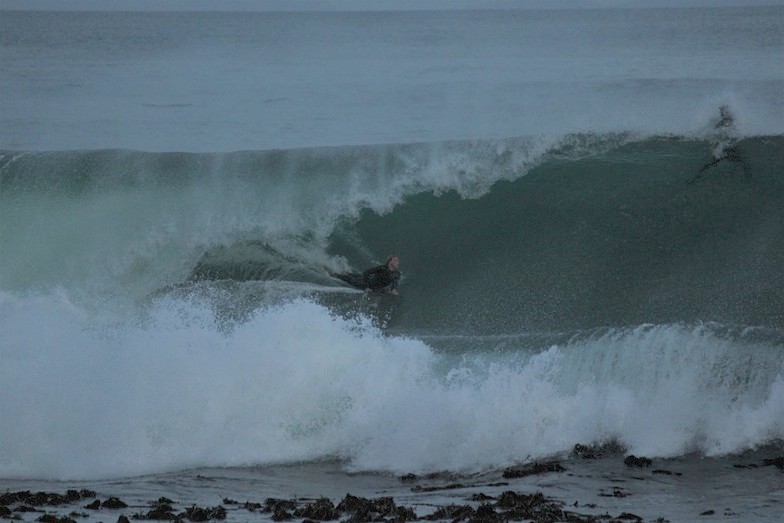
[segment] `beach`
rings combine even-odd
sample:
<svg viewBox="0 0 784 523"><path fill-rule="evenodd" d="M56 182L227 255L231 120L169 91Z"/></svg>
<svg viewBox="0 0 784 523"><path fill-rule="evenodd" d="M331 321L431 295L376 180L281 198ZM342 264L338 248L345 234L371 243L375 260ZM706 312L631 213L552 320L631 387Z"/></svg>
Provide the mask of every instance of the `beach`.
<svg viewBox="0 0 784 523"><path fill-rule="evenodd" d="M113 521L123 516L132 519L157 519L249 521L313 520L390 521L440 520L471 521L781 521L782 496L781 456L774 457L780 446L729 458L713 459L693 456L674 459L654 459L650 465L624 465L623 453L595 457L575 454L562 460L510 467L506 470L461 476L447 473L418 477L412 474L400 477L368 473L344 474L339 463L327 463L239 469L200 469L163 475L98 482L78 482L4 481L1 486L9 493L78 492L85 497L74 501L55 504L45 497L35 506L28 500L7 504L15 520L36 521L44 515L81 521ZM19 510L29 506L30 513Z"/></svg>

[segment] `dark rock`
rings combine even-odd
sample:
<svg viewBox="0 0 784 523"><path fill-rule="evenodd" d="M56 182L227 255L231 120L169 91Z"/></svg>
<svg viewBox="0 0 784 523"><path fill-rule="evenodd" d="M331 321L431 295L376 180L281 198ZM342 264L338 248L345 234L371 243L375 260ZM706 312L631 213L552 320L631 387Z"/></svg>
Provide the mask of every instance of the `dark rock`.
<svg viewBox="0 0 784 523"><path fill-rule="evenodd" d="M531 520L544 522L565 521L583 521L579 515L565 512L562 508L562 504L555 501L549 500L540 492L531 495L516 493L508 490L500 495L496 506L507 510L499 514L500 518L505 521L514 520Z"/></svg>
<svg viewBox="0 0 784 523"><path fill-rule="evenodd" d="M64 504L69 503L66 497L58 494L52 493L48 493L50 494L45 494L46 498L45 504L52 506L56 506Z"/></svg>
<svg viewBox="0 0 784 523"><path fill-rule="evenodd" d="M529 495L520 494L512 491L505 491L498 497L497 506L504 508L529 507L537 503L539 500L545 497L540 493Z"/></svg>
<svg viewBox="0 0 784 523"><path fill-rule="evenodd" d="M43 523L76 523L76 521L66 516L59 517L55 515L47 514L39 517L36 521Z"/></svg>
<svg viewBox="0 0 784 523"><path fill-rule="evenodd" d="M349 521L356 523L373 521L374 517L374 513L378 512L371 501L367 499L347 494L341 502L336 506L336 511L340 513L348 513L352 516ZM385 498L391 502L391 507L384 507L382 510L386 513L390 508L394 511L394 503L391 498Z"/></svg>
<svg viewBox="0 0 784 523"><path fill-rule="evenodd" d="M120 515L118 518L117 523L130 523L129 519L124 515Z"/></svg>
<svg viewBox="0 0 784 523"><path fill-rule="evenodd" d="M14 512L26 513L27 512L42 512L41 510L37 509L34 507L26 505L20 505L20 506L15 507Z"/></svg>
<svg viewBox="0 0 784 523"><path fill-rule="evenodd" d="M102 508L115 509L127 508L129 506L125 502L115 497L111 497L104 501L101 505Z"/></svg>
<svg viewBox="0 0 784 523"><path fill-rule="evenodd" d="M223 498L222 503L226 505L235 505L239 504L237 501L229 498Z"/></svg>
<svg viewBox="0 0 784 523"><path fill-rule="evenodd" d="M420 478L411 472L400 477L401 482L407 482L416 481Z"/></svg>
<svg viewBox="0 0 784 523"><path fill-rule="evenodd" d="M284 521L292 519L294 516L289 512L295 510L297 507L297 503L292 500L285 500L273 498L268 498L265 502L265 512L272 512L272 519L275 521Z"/></svg>
<svg viewBox="0 0 784 523"><path fill-rule="evenodd" d="M165 521L175 520L175 516L170 510L166 510L161 508L155 508L144 514L138 514L134 516L134 520L135 519Z"/></svg>
<svg viewBox="0 0 784 523"><path fill-rule="evenodd" d="M412 509L403 507L397 507L392 497L383 497L371 500L347 494L335 509L339 513L349 513L352 517L348 520L354 523L364 523L374 521L378 521L384 518L392 518L396 521L407 521L416 519L416 515Z"/></svg>
<svg viewBox="0 0 784 523"><path fill-rule="evenodd" d="M86 490L79 491L73 490L68 490L65 495L54 493L41 492L31 493L30 491L8 492L0 495L0 505L10 505L20 503L32 506L54 506L72 503L82 499L95 496L95 492Z"/></svg>
<svg viewBox="0 0 784 523"><path fill-rule="evenodd" d="M643 521L643 518L631 513L627 513L625 512L621 514L615 519L623 520L636 521Z"/></svg>
<svg viewBox="0 0 784 523"><path fill-rule="evenodd" d="M261 509L264 506L259 503L246 502L243 506L243 508L249 511L253 512L253 511Z"/></svg>
<svg viewBox="0 0 784 523"><path fill-rule="evenodd" d="M186 514L191 521L198 522L204 522L209 521L210 518L206 510L202 508L194 506L186 510Z"/></svg>
<svg viewBox="0 0 784 523"><path fill-rule="evenodd" d="M298 517L312 519L318 521L327 521L339 518L339 515L335 509L334 505L328 498L322 498L318 500L294 511L294 515Z"/></svg>
<svg viewBox="0 0 784 523"><path fill-rule="evenodd" d="M646 467L650 467L652 464L652 460L648 458L644 457L639 457L632 455L628 455L624 460L624 464L629 467L637 467L641 468Z"/></svg>
<svg viewBox="0 0 784 523"><path fill-rule="evenodd" d="M273 515L272 516L272 521L285 521L293 519L292 514L287 511L282 505L276 505L272 510Z"/></svg>
<svg viewBox="0 0 784 523"><path fill-rule="evenodd" d="M715 510L708 510L706 511L701 513L700 516L704 516L715 515Z"/></svg>
<svg viewBox="0 0 784 523"><path fill-rule="evenodd" d="M454 523L463 520L473 520L476 511L470 506L466 505L462 506L450 505L448 506L440 507L434 512L423 519L432 521L443 520L450 520Z"/></svg>
<svg viewBox="0 0 784 523"><path fill-rule="evenodd" d="M0 518L6 518L11 516L12 512L9 508L4 505L0 505Z"/></svg>
<svg viewBox="0 0 784 523"><path fill-rule="evenodd" d="M446 490L453 490L458 489L467 488L467 486L463 484L459 483L454 483L443 486L423 486L417 485L411 488L411 492L430 492Z"/></svg>
<svg viewBox="0 0 784 523"><path fill-rule="evenodd" d="M553 472L562 472L567 470L557 462L545 462L543 463L534 463L534 464L522 467L513 467L505 469L503 473L503 477L508 479Z"/></svg>
<svg viewBox="0 0 784 523"><path fill-rule="evenodd" d="M369 508L370 502L368 499L347 494L341 502L337 505L336 509L340 512L355 512Z"/></svg>
<svg viewBox="0 0 784 523"><path fill-rule="evenodd" d="M354 512L367 509L368 511L377 513L383 516L389 516L395 514L397 507L392 497L382 497L371 500L354 496L347 494L343 500L339 503L337 510L341 512Z"/></svg>
<svg viewBox="0 0 784 523"><path fill-rule="evenodd" d="M287 508L292 509L296 508L297 504L295 500L288 500L276 498L267 498L265 501L265 506L270 509L274 506L283 505Z"/></svg>
<svg viewBox="0 0 784 523"><path fill-rule="evenodd" d="M101 503L100 501L96 499L91 503L87 505L83 508L93 510L99 510L101 507Z"/></svg>
<svg viewBox="0 0 784 523"><path fill-rule="evenodd" d="M203 508L194 506L193 507L186 509L184 515L190 520L196 522L203 522L213 520L225 520L227 514L225 508L221 506L207 508Z"/></svg>
<svg viewBox="0 0 784 523"><path fill-rule="evenodd" d="M783 456L771 459L765 459L764 462L763 462L765 466L774 466L780 469L784 470L784 456Z"/></svg>
<svg viewBox="0 0 784 523"><path fill-rule="evenodd" d="M33 506L40 506L49 504L50 495L44 492L39 492L32 494L28 498L26 502Z"/></svg>
<svg viewBox="0 0 784 523"><path fill-rule="evenodd" d="M19 494L18 492L10 493L12 492L7 492L0 495L0 505L3 506L11 505L16 503L20 500L18 498Z"/></svg>
<svg viewBox="0 0 784 523"><path fill-rule="evenodd" d="M173 507L169 504L170 500L167 498L160 498L147 513L140 513L133 516L134 519L149 520L168 521L178 519L173 512ZM103 506L106 506L105 502Z"/></svg>
<svg viewBox="0 0 784 523"><path fill-rule="evenodd" d="M79 492L75 490L71 489L65 492L67 493L64 495L64 499L69 503L71 503L76 502L81 500L81 496Z"/></svg>
<svg viewBox="0 0 784 523"><path fill-rule="evenodd" d="M506 520L498 514L495 510L493 506L488 504L481 504L475 511L475 515L472 519L472 522L487 522L489 523L498 521L498 522Z"/></svg>
<svg viewBox="0 0 784 523"><path fill-rule="evenodd" d="M297 508L297 503L293 500L285 500L273 498L267 498L265 502L265 512L273 512L279 507L285 510L293 510Z"/></svg>
<svg viewBox="0 0 784 523"><path fill-rule="evenodd" d="M408 507L397 507L394 520L397 521L414 521L418 519L416 514L412 508Z"/></svg>

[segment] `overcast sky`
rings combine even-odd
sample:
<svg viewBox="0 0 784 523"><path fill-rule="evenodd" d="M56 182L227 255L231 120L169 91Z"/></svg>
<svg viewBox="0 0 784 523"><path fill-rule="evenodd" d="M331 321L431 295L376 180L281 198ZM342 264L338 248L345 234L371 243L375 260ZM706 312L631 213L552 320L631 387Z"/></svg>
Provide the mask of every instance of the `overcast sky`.
<svg viewBox="0 0 784 523"><path fill-rule="evenodd" d="M443 9L512 8L594 8L617 7L668 7L784 5L784 0L0 0L0 9L93 10L166 10L253 11L276 10L380 10Z"/></svg>

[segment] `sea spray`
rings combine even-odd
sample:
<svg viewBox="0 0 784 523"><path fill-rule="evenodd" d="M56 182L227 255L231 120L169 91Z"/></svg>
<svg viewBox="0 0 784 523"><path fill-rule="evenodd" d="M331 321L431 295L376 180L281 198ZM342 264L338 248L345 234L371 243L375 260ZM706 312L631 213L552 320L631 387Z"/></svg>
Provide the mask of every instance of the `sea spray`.
<svg viewBox="0 0 784 523"><path fill-rule="evenodd" d="M538 349L490 351L464 355L444 353L410 337L386 336L366 318L344 319L307 300L261 309L228 333L215 324L214 313L192 302L161 298L143 318L99 326L63 295L16 298L3 295L1 327L7 333L2 348L2 411L15 413L10 423L3 423L0 462L3 477L88 478L145 474L201 466L237 466L341 458L351 470L427 472L445 469L472 472L566 452L576 443L618 441L631 451L653 456L674 456L696 451L711 455L739 452L783 437L781 340L767 333L749 341L744 335L728 336L709 326L660 325L575 336L572 341Z"/></svg>
<svg viewBox="0 0 784 523"><path fill-rule="evenodd" d="M2 348L2 412L15 413L2 428L0 463L3 477L40 477L60 479L136 475L204 465L221 466L246 465L316 459L350 453L351 446L360 443L341 430L347 410L361 411L367 396L358 392L371 384L391 391L427 371L430 354L422 344L411 340L384 337L365 323L337 319L322 308L306 302L294 302L282 307L258 310L255 316L228 335L216 327L212 313L186 302L163 299L143 318L121 324L95 325L62 296L41 296L20 300L3 296L2 330L13 334L5 338Z"/></svg>

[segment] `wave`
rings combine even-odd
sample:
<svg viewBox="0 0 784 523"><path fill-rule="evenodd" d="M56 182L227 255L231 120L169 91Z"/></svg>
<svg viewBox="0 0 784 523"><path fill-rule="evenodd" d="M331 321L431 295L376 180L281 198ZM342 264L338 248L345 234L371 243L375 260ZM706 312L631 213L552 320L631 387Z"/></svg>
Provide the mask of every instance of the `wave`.
<svg viewBox="0 0 784 523"><path fill-rule="evenodd" d="M73 287L96 285L112 288L112 282L122 280L125 287L136 282L141 293L185 279L206 251L252 243L295 262L313 265L319 262L340 268L340 260L326 256L329 238L340 221L355 219L364 208L385 215L409 197L418 193L456 191L464 197L479 197L499 179L521 177L554 144L544 139L510 141L326 148L217 154L151 153L106 150L38 153L4 153L0 162L0 181L4 211L11 226L4 229L4 252L11 253L0 276L1 288L21 290L55 284Z"/></svg>
<svg viewBox="0 0 784 523"><path fill-rule="evenodd" d="M342 459L350 470L422 473L443 470L474 472L567 452L577 443L617 441L634 453L652 456L676 456L693 451L716 456L740 451L784 438L784 368L781 361L782 333L751 330L730 332L718 326L654 325L582 333L562 342L522 350L507 340L500 350L461 354L436 350L420 338L385 335L366 318L343 319L311 301L299 300L257 311L228 335L217 328L212 311L198 303L160 298L144 321L100 325L62 294L23 300L3 294L0 298L0 328L3 332L0 405L9 418L0 431L0 476L60 479L121 477L206 466L240 466L329 459Z"/></svg>
<svg viewBox="0 0 784 523"><path fill-rule="evenodd" d="M509 330L699 321L784 326L781 303L784 256L780 242L783 223L782 136L736 138L722 133L704 138L573 135L552 140L546 138L208 154L101 151L4 154L0 163L3 217L0 289L24 292L62 287L85 300L136 305L166 288L203 280L284 282L336 287L327 271L363 270L395 252L402 256L406 305L398 323L404 328L454 330L477 334Z"/></svg>
<svg viewBox="0 0 784 523"><path fill-rule="evenodd" d="M703 136L578 135L480 141L203 154L120 151L4 152L0 159L0 409L14 419L0 428L0 476L53 479L115 477L205 466L239 466L327 459L341 459L349 469L396 472L478 471L566 452L576 443L617 441L636 453L657 456L734 453L784 439L784 315L784 177L784 136L736 136L718 129ZM393 252L402 259L401 297L368 297L331 279L328 270L360 270Z"/></svg>

